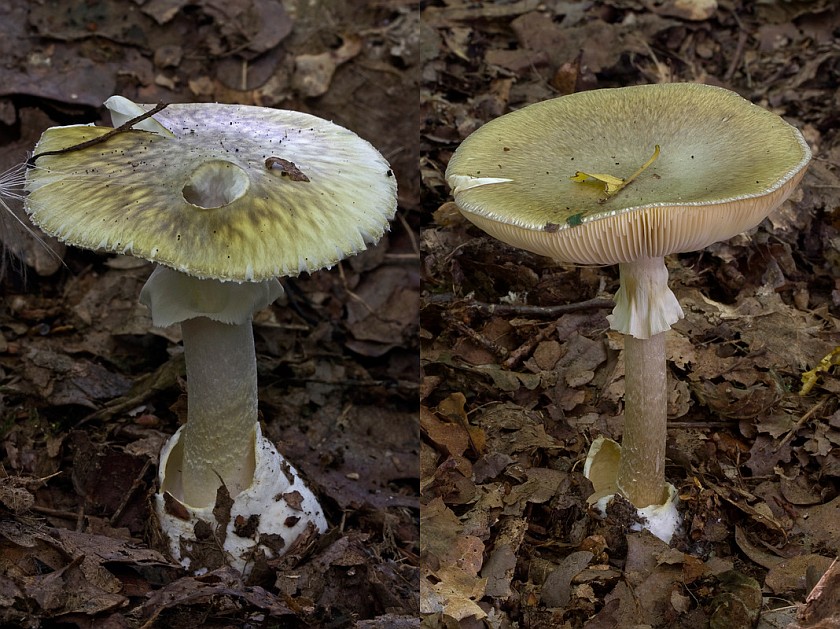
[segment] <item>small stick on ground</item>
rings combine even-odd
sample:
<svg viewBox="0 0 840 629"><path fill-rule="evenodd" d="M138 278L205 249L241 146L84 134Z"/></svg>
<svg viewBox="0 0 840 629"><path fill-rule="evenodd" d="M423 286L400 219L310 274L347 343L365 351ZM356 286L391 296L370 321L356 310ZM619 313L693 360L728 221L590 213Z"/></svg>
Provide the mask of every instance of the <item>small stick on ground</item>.
<svg viewBox="0 0 840 629"><path fill-rule="evenodd" d="M37 505L33 505L30 509L32 512L47 516L69 520L76 522L78 517L78 512L50 508Z"/></svg>
<svg viewBox="0 0 840 629"><path fill-rule="evenodd" d="M785 436L779 443L773 451L777 452L793 438L801 427L825 405L829 398L824 398L805 413L802 416L793 427L789 430Z"/></svg>
<svg viewBox="0 0 840 629"><path fill-rule="evenodd" d="M739 33L735 52L730 62L730 64L724 76L724 80L727 82L732 80L737 69L741 63L748 37L747 33L742 28Z"/></svg>
<svg viewBox="0 0 840 629"><path fill-rule="evenodd" d="M439 294L426 294L425 298L428 303L435 304L447 304L462 301L465 307L475 309L485 314L530 316L539 317L556 317L562 314L581 311L614 308L615 302L611 299L597 298L570 304L562 304L551 306L538 306L522 304L492 304L469 300L463 300L451 293L443 293Z"/></svg>
<svg viewBox="0 0 840 629"><path fill-rule="evenodd" d="M547 325L535 335L531 337L517 349L511 352L509 357L505 361L503 365L507 369L512 369L533 352L537 345L548 337L556 329L556 325Z"/></svg>
<svg viewBox="0 0 840 629"><path fill-rule="evenodd" d="M116 527L118 522L129 502L137 490L142 484L147 472L150 468L152 464L151 459L147 459L138 475L135 478L132 484L116 509L109 519L110 524L112 527Z"/></svg>
<svg viewBox="0 0 840 629"><path fill-rule="evenodd" d="M475 343L492 353L498 359L503 360L507 359L509 355L509 351L495 342L489 339L480 333L474 330L467 325L447 313L443 315L443 319Z"/></svg>

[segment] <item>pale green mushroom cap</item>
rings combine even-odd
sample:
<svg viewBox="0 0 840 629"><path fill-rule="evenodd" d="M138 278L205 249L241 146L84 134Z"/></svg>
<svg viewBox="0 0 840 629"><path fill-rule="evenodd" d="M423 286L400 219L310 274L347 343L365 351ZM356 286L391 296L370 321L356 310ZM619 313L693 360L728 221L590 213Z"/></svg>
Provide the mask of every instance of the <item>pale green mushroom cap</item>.
<svg viewBox="0 0 840 629"><path fill-rule="evenodd" d="M257 281L330 267L345 257L358 253L382 237L396 211L396 180L386 160L367 142L345 128L304 113L240 105L206 104L171 104L133 130L119 134L86 149L38 158L27 174L27 212L44 231L72 245L127 254L151 260L196 277L236 281ZM108 127L72 126L48 128L35 148L35 154L73 146L109 132ZM115 113L115 126L134 116L129 102L128 112ZM119 110L123 102L109 103L110 108ZM138 111L150 110L152 105L140 105Z"/></svg>
<svg viewBox="0 0 840 629"><path fill-rule="evenodd" d="M458 206L469 220L503 242L565 262L584 264L614 264L696 250L754 227L790 194L803 175L812 154L801 133L778 116L725 89L698 84L678 83L587 91L535 104L491 121L469 136L452 156L445 174ZM658 159L624 189L607 198L602 184L596 181L578 182L571 179L577 171L605 173L626 179L651 157L657 144L662 149Z"/></svg>

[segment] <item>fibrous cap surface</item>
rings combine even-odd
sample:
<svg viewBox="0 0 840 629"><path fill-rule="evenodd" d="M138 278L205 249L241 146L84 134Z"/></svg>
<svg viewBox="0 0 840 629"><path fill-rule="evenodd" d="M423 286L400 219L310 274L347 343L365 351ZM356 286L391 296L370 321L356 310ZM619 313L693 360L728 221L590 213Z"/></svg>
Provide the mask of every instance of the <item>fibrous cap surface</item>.
<svg viewBox="0 0 840 629"><path fill-rule="evenodd" d="M685 83L640 86L582 92L531 105L487 123L464 141L450 160L446 174L457 204L468 219L501 241L568 263L612 264L700 249L716 241L727 239L757 224L789 195L804 173L812 153L800 132L778 116L748 101L732 91L706 85ZM624 189L608 197L601 182L593 180L581 182L571 180L577 171L627 178L651 157L656 146L661 147L659 157Z"/></svg>
<svg viewBox="0 0 840 629"><path fill-rule="evenodd" d="M74 246L135 255L198 277L237 281L256 281L328 267L378 241L396 210L396 181L385 159L366 141L338 125L304 113L240 105L204 104L172 104L153 116L156 123L143 125L150 130L161 124L172 136L142 129L123 132L84 150L40 157L27 174L27 212L43 230ZM35 148L35 154L66 148L106 134L111 128L78 126L48 128ZM118 114L119 122L131 114ZM141 112L153 106L140 105Z"/></svg>

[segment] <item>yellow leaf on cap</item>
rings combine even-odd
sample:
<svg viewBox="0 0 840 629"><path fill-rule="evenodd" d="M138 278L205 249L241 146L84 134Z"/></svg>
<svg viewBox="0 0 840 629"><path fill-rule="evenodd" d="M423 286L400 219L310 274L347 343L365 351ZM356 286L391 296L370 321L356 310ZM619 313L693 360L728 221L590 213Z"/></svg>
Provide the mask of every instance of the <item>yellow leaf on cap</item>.
<svg viewBox="0 0 840 629"><path fill-rule="evenodd" d="M625 187L635 179L655 161L659 157L660 151L659 145L655 145L652 157L648 160L636 171L632 175L625 179L618 178L608 174L591 174L581 171L577 171L570 179L577 182L585 182L591 178L599 181L605 184L604 190L607 198L617 193Z"/></svg>
<svg viewBox="0 0 840 629"><path fill-rule="evenodd" d="M575 175L569 179L579 182L585 182L590 179L594 179L605 184L604 189L608 196L613 194L622 188L625 182L623 179L607 174L600 174L588 173L581 171L576 171Z"/></svg>

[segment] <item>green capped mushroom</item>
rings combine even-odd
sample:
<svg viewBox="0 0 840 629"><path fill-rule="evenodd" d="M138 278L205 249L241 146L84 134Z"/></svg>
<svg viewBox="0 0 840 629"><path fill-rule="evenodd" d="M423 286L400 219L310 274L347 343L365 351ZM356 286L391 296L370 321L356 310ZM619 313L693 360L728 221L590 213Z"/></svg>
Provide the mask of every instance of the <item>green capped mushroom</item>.
<svg viewBox="0 0 840 629"><path fill-rule="evenodd" d="M396 209L396 181L386 161L371 145L348 130L308 114L240 105L201 104L137 105L119 96L107 101L116 128L77 126L49 128L41 137L27 175L27 209L33 221L45 231L74 246L133 255L159 263L141 292L141 301L150 308L155 326L181 323L187 372L188 420L163 449L159 467L160 491L156 498L157 514L174 556L194 569L208 565L194 550L197 523L204 521L215 531L230 564L247 571L258 551L269 557L285 552L298 539L326 529L326 521L314 495L262 434L258 423L257 370L251 321L253 313L274 301L283 291L276 277L329 267L382 238ZM214 507L222 483L234 499L229 518L219 525ZM257 525L244 529L234 526L238 516Z"/></svg>
<svg viewBox="0 0 840 629"><path fill-rule="evenodd" d="M669 507L675 492L665 483L666 395L665 332L684 315L667 282L666 255L697 250L752 228L788 197L804 174L812 153L800 132L778 116L723 88L685 83L587 91L535 104L489 122L466 139L451 158L445 175L461 212L478 227L504 242L549 257L561 263L606 265L619 263L620 285L609 325L624 335L625 383L626 387L623 442L620 452L597 441L588 466L597 470L596 499L619 492L640 509L668 506L670 522L676 524L676 510Z"/></svg>
<svg viewBox="0 0 840 629"><path fill-rule="evenodd" d="M241 105L172 104L154 115L154 122L167 133L132 129L86 149L39 157L28 176L28 210L35 223L68 244L142 257L197 277L239 282L258 281L324 268L361 251L382 236L395 210L395 180L386 162L371 145L347 129L305 113ZM48 129L35 148L36 155L67 148L106 135L110 128L79 125ZM148 105L115 117L115 126L153 107Z"/></svg>

